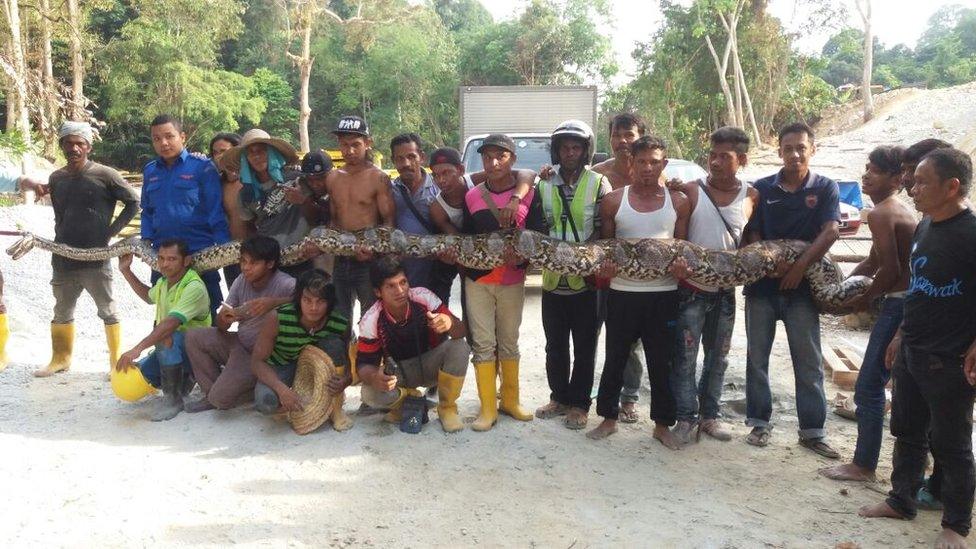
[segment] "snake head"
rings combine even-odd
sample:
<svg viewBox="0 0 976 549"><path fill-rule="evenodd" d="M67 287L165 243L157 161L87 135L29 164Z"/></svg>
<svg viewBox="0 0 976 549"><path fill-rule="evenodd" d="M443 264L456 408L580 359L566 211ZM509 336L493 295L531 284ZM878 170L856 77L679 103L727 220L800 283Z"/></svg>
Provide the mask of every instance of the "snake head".
<svg viewBox="0 0 976 549"><path fill-rule="evenodd" d="M34 247L34 235L30 233L25 233L23 237L12 245L6 251L14 260L18 260L22 257Z"/></svg>

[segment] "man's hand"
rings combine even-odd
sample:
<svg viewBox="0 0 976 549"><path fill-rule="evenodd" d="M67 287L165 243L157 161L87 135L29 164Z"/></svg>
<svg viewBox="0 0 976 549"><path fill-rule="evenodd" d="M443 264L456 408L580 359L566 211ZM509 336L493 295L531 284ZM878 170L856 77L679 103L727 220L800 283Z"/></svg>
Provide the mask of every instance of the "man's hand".
<svg viewBox="0 0 976 549"><path fill-rule="evenodd" d="M687 260L683 257L677 257L672 263L670 267L670 272L672 276L678 280L684 280L690 277L691 273L690 269L688 267Z"/></svg>
<svg viewBox="0 0 976 549"><path fill-rule="evenodd" d="M225 324L228 326L234 322L238 320L234 309L224 306L217 313L217 322Z"/></svg>
<svg viewBox="0 0 976 549"><path fill-rule="evenodd" d="M284 387L278 394L280 405L282 411L290 412L295 411L295 412L304 410L301 397L292 388Z"/></svg>
<svg viewBox="0 0 976 549"><path fill-rule="evenodd" d="M19 186L22 191L34 191L36 201L49 194L49 186L27 176L23 176L19 182Z"/></svg>
<svg viewBox="0 0 976 549"><path fill-rule="evenodd" d="M428 321L428 325L435 333L440 334L446 333L451 329L453 322L449 315L441 313L434 313L429 310L426 314Z"/></svg>
<svg viewBox="0 0 976 549"><path fill-rule="evenodd" d="M303 194L301 190L298 186L284 185L284 195L287 201L292 204L299 205L304 204L308 200L307 196Z"/></svg>
<svg viewBox="0 0 976 549"><path fill-rule="evenodd" d="M891 370L896 360L901 347L902 337L899 331L893 338L886 349L885 358L885 365L886 369ZM967 354L967 360L968 358L968 352Z"/></svg>
<svg viewBox="0 0 976 549"><path fill-rule="evenodd" d="M373 252L368 250L364 248L360 248L362 249L357 250L355 256L356 260L361 262L370 261L373 257Z"/></svg>
<svg viewBox="0 0 976 549"><path fill-rule="evenodd" d="M792 290L797 288L803 279L806 268L807 267L799 262L793 264L782 278L780 282L780 290Z"/></svg>
<svg viewBox="0 0 976 549"><path fill-rule="evenodd" d="M123 272L131 270L131 266L133 261L133 254L125 254L118 257L118 264L119 270Z"/></svg>
<svg viewBox="0 0 976 549"><path fill-rule="evenodd" d="M682 180L678 178L671 178L665 182L665 185L668 190L675 191L681 191L684 184Z"/></svg>
<svg viewBox="0 0 976 549"><path fill-rule="evenodd" d="M371 386L378 391L383 392L390 392L396 387L397 381L397 377L394 375L387 375L382 370L378 370L372 377L370 381Z"/></svg>
<svg viewBox="0 0 976 549"><path fill-rule="evenodd" d="M453 248L448 248L435 255L442 262L451 265L455 264L457 260L457 251Z"/></svg>
<svg viewBox="0 0 976 549"><path fill-rule="evenodd" d="M601 279L610 279L616 276L618 269L614 261L610 259L605 259L599 266L595 272L595 276Z"/></svg>
<svg viewBox="0 0 976 549"><path fill-rule="evenodd" d="M331 394L336 395L343 393L346 388L352 383L352 378L351 373L348 371L341 376L334 376L330 378L327 384L328 389Z"/></svg>
<svg viewBox="0 0 976 549"><path fill-rule="evenodd" d="M512 246L506 246L503 252L502 257L505 265L512 267L514 267L518 265L522 262L521 258Z"/></svg>
<svg viewBox="0 0 976 549"><path fill-rule="evenodd" d="M515 196L513 194L513 199L509 200L505 206L499 209L499 224L502 229L508 228L513 226L517 217L518 210L521 203L521 200L514 200Z"/></svg>
<svg viewBox="0 0 976 549"><path fill-rule="evenodd" d="M547 181L551 178L555 171L552 165L546 164L541 167L538 175L539 179L544 180L542 181Z"/></svg>
<svg viewBox="0 0 976 549"><path fill-rule="evenodd" d="M245 320L262 316L274 308L274 299L267 297L261 297L250 300L234 310L237 320Z"/></svg>
<svg viewBox="0 0 976 549"><path fill-rule="evenodd" d="M132 368L136 367L136 363L142 351L137 348L132 348L121 355L115 366L115 369L120 372L124 372Z"/></svg>
<svg viewBox="0 0 976 549"><path fill-rule="evenodd" d="M850 310L853 312L858 312L866 310L869 308L871 302L868 298L866 292L852 297L843 302L842 307Z"/></svg>
<svg viewBox="0 0 976 549"><path fill-rule="evenodd" d="M975 341L964 355L963 370L966 378L970 385L976 386L976 343Z"/></svg>
<svg viewBox="0 0 976 549"><path fill-rule="evenodd" d="M301 252L301 257L307 260L322 255L322 250L317 246L310 242L308 242L302 245Z"/></svg>

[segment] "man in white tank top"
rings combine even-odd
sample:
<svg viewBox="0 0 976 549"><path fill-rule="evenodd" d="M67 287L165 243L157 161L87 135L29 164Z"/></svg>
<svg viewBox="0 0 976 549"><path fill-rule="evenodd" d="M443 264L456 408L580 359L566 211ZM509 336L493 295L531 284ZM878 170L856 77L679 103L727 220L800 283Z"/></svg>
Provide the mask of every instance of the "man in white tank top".
<svg viewBox="0 0 976 549"><path fill-rule="evenodd" d="M679 308L677 324L678 348L674 362L673 379L677 413L677 425L673 432L680 443L689 444L703 433L722 441L731 440L731 432L719 422L720 400L735 319L735 288L716 288L685 280L688 273L684 261L680 259L673 264L672 272L679 280ZM738 248L743 230L754 209L759 192L736 177L739 167L746 163L750 139L741 128L723 127L711 134L707 179L684 183L681 190L688 196L692 210L688 231L688 240L710 250L734 250ZM699 346L703 347L704 357L700 381L696 385L696 373ZM691 437L697 425L697 435Z"/></svg>
<svg viewBox="0 0 976 549"><path fill-rule="evenodd" d="M624 368L632 346L639 339L643 344L651 387L651 418L655 423L653 436L668 448L679 449L679 445L669 429L676 421L675 404L670 382L678 301L676 280L671 276L645 281L632 280L616 274L616 267L608 260L603 266L600 276L611 277L607 314L606 357L597 399L597 412L605 420L586 435L593 439L602 439L616 432ZM602 238L650 239L686 238L691 205L681 191L669 191L665 185L663 170L667 163L663 140L645 136L632 145L632 158L635 181L632 185L613 191L604 198L600 210Z"/></svg>

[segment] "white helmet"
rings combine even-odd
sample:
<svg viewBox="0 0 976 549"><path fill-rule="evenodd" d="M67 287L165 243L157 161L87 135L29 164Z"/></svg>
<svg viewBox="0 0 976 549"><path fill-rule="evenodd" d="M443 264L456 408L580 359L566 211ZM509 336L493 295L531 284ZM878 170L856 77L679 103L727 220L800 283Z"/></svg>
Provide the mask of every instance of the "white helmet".
<svg viewBox="0 0 976 549"><path fill-rule="evenodd" d="M550 149L552 164L554 165L559 164L558 152L560 139L570 137L575 138L583 141L586 145L586 149L584 152L584 165L590 165L595 151L595 138L594 133L588 124L582 121L573 119L562 122L551 134L551 144Z"/></svg>

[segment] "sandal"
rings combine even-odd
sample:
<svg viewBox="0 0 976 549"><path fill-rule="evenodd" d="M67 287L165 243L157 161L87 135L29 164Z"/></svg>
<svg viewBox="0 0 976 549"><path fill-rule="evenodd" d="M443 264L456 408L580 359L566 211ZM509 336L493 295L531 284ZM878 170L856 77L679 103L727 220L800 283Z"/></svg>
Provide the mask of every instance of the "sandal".
<svg viewBox="0 0 976 549"><path fill-rule="evenodd" d="M587 413L581 409L577 408L570 408L563 421L565 427L572 430L580 430L586 427L588 419Z"/></svg>
<svg viewBox="0 0 976 549"><path fill-rule="evenodd" d="M771 429L764 427L754 427L751 433L747 436L746 441L749 444L758 447L765 447L769 444L771 436Z"/></svg>
<svg viewBox="0 0 976 549"><path fill-rule="evenodd" d="M635 404L632 408L628 408L624 406L621 406L618 416L618 421L622 423L628 423L630 424L637 423L639 419L639 415Z"/></svg>
<svg viewBox="0 0 976 549"><path fill-rule="evenodd" d="M799 444L804 447L809 449L822 456L831 459L840 459L840 454L825 442L824 438L817 438L815 439L800 439Z"/></svg>

